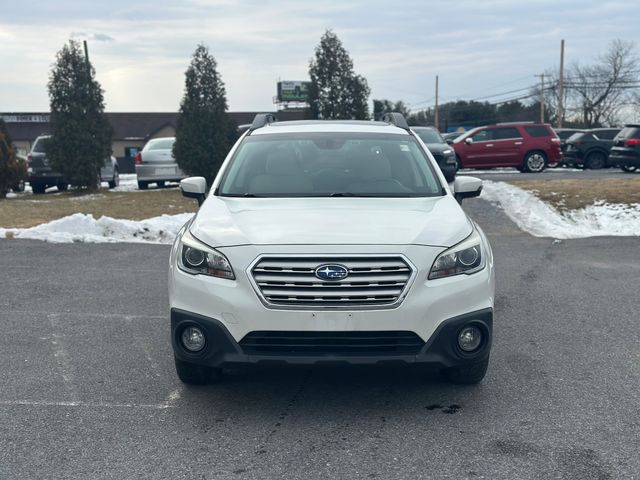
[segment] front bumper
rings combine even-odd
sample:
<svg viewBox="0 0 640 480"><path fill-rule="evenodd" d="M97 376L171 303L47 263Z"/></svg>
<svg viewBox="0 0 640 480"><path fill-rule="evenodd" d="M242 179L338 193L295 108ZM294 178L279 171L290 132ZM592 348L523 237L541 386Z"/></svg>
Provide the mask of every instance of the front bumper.
<svg viewBox="0 0 640 480"><path fill-rule="evenodd" d="M428 281L428 273L436 257L445 248L413 245L333 245L311 246L300 245L276 246L240 246L219 249L237 269L235 280L188 274L176 267L176 258L179 242L175 243L171 254L169 274L169 299L172 316L172 340L176 357L185 361L210 365L224 365L234 363L255 363L259 361L274 361L288 363L314 363L323 362L374 363L396 361L407 363L431 363L446 367L466 360L458 355L441 353L436 344L454 348L451 340L442 341L440 335L450 335L450 326L476 315L491 336L495 283L492 252L483 234L486 259L485 269L470 275L460 275ZM363 248L378 255L385 254L404 255L417 271L402 303L393 308L377 308L356 310L321 307L302 310L281 308L264 305L252 285L249 267L259 255L302 254L313 252L320 247L324 255L340 254L345 255L362 253ZM297 354L290 358L248 355L242 350L243 339L253 332L409 332L416 335L425 348L416 354L395 356L389 355L354 356L326 355L308 357ZM183 321L198 323L204 327L212 339L210 344L224 346L195 356L184 351L175 340Z"/></svg>
<svg viewBox="0 0 640 480"><path fill-rule="evenodd" d="M171 309L171 339L175 357L180 360L191 363L215 367L222 367L236 365L265 364L288 364L295 365L328 364L418 364L440 368L448 368L477 362L486 359L489 355L492 341L493 309L487 308L448 319L441 323L416 354L395 354L391 353L377 354L368 352L363 354L322 352L312 354L289 352L283 351L277 354L259 355L248 353L249 348L241 345L243 341L237 342L221 321L178 309ZM461 329L470 324L478 326L484 333L483 343L474 353L466 353L457 348L457 337ZM184 328L193 324L202 329L207 339L207 343L203 351L196 353L187 352L181 345L180 336Z"/></svg>
<svg viewBox="0 0 640 480"><path fill-rule="evenodd" d="M622 153L615 152L617 153L612 152L609 157L609 160L611 164L618 167L622 167L626 166L631 167L640 167L640 155L631 151L626 152Z"/></svg>
<svg viewBox="0 0 640 480"><path fill-rule="evenodd" d="M447 178L453 178L455 175L457 171L456 166L456 164L450 164L446 163L442 162L444 163L438 163L438 165L445 176Z"/></svg>
<svg viewBox="0 0 640 480"><path fill-rule="evenodd" d="M583 165L584 161L582 153L580 150L569 150L564 152L563 157L563 165L574 166Z"/></svg>

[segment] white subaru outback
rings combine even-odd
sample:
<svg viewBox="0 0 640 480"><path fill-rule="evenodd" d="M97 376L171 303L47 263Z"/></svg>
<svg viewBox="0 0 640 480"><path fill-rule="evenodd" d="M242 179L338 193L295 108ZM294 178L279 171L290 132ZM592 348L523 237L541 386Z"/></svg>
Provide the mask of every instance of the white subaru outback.
<svg viewBox="0 0 640 480"><path fill-rule="evenodd" d="M202 208L180 231L171 251L169 277L172 340L178 377L185 383L205 383L217 379L224 366L277 362L292 364L348 363L355 364L415 363L436 367L453 383L478 383L487 370L492 337L494 274L492 251L483 231L459 207L463 198L478 196L483 185L479 179L459 176L450 189L431 154L400 114L387 114L382 122L348 121L309 121L277 122L271 114L260 114L229 153L207 196L205 178L195 176L181 181L183 195L197 198Z"/></svg>

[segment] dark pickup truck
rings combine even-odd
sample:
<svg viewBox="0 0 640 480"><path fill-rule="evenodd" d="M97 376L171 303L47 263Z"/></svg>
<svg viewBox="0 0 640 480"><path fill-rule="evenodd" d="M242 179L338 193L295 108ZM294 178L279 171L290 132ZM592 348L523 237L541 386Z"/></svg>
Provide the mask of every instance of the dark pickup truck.
<svg viewBox="0 0 640 480"><path fill-rule="evenodd" d="M28 180L32 188L33 194L40 194L44 193L47 187L56 186L59 191L67 191L68 184L60 173L53 170L46 156L45 149L45 144L50 135L42 135L37 137L27 158L27 170ZM108 182L110 188L116 188L119 184L119 170L117 160L112 156L106 159L100 171L100 182Z"/></svg>

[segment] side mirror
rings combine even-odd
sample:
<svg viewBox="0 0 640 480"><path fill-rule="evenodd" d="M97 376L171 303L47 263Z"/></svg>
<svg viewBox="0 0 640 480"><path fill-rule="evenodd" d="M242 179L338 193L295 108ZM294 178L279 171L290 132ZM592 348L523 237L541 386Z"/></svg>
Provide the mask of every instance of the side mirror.
<svg viewBox="0 0 640 480"><path fill-rule="evenodd" d="M465 144L470 145L474 142L473 141L471 137L467 137L466 139L465 137L465 141L464 139Z"/></svg>
<svg viewBox="0 0 640 480"><path fill-rule="evenodd" d="M482 180L474 177L459 176L455 178L453 189L456 200L461 204L463 199L477 197L481 194L482 188Z"/></svg>
<svg viewBox="0 0 640 480"><path fill-rule="evenodd" d="M191 198L195 198L198 202L199 207L203 203L205 199L206 187L206 179L203 177L189 177L180 181L180 188L184 197Z"/></svg>

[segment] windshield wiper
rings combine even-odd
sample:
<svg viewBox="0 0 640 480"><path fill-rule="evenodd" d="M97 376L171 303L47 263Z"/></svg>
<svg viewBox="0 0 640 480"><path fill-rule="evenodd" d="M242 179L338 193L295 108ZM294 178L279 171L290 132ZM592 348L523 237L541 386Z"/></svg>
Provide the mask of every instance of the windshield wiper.
<svg viewBox="0 0 640 480"><path fill-rule="evenodd" d="M328 195L330 197L353 197L360 196L351 192L335 192Z"/></svg>
<svg viewBox="0 0 640 480"><path fill-rule="evenodd" d="M228 197L237 197L252 198L256 198L261 196L251 193L247 193L249 192L245 193L239 194L241 193L235 194L222 194L219 196Z"/></svg>

